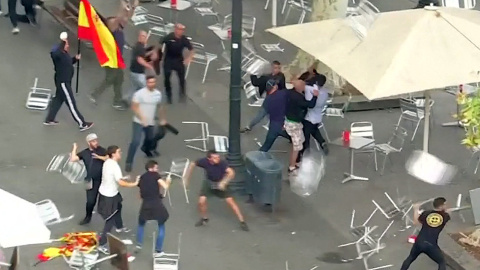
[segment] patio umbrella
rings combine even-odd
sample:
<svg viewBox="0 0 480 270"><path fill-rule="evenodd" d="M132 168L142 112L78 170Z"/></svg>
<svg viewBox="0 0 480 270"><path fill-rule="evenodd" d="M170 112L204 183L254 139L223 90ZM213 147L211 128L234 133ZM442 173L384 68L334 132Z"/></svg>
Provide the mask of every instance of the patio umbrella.
<svg viewBox="0 0 480 270"><path fill-rule="evenodd" d="M310 54L327 65L361 92L370 100L388 97L480 81L480 11L451 8L429 8L380 13L368 30L366 37L360 39L351 27L342 19L336 19L269 29L267 31L277 35ZM428 150L428 123L425 127L424 148ZM429 107L426 105L425 123L429 122ZM305 33L314 33L305 37ZM428 92L425 97L429 99Z"/></svg>
<svg viewBox="0 0 480 270"><path fill-rule="evenodd" d="M6 248L25 245L45 243L50 242L50 230L45 226L38 213L36 205L10 193L0 189L0 233L0 247Z"/></svg>

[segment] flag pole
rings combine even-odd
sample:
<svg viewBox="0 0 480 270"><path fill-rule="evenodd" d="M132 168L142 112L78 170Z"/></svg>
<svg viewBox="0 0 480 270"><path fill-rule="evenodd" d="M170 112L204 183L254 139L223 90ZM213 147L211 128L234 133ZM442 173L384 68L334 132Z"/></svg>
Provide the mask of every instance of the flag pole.
<svg viewBox="0 0 480 270"><path fill-rule="evenodd" d="M80 59L77 59L76 82L76 94L78 94L79 88L79 79L80 63ZM81 49L81 44L80 39L78 39L77 54L78 55L80 55Z"/></svg>

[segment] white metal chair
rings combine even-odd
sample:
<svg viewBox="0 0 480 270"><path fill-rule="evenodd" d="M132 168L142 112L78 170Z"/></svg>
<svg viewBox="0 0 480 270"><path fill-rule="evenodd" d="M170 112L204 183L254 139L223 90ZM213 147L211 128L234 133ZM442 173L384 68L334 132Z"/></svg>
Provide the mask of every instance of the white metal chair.
<svg viewBox="0 0 480 270"><path fill-rule="evenodd" d="M184 121L183 124L190 124L199 125L201 128L201 135L197 137L192 139L188 139L184 140L186 147L194 149L199 151L206 152L208 151L208 147L211 140L213 140L213 144L215 151L220 153L224 153L228 152L229 145L228 138L229 137L217 135L211 135L209 131L208 123L204 122L190 122ZM201 147L190 145L190 143L195 143L193 142L197 142L201 143Z"/></svg>
<svg viewBox="0 0 480 270"><path fill-rule="evenodd" d="M147 9L141 6L137 6L135 9L133 14L131 18L131 21L134 26L146 24L148 24L148 21L147 16L149 12Z"/></svg>
<svg viewBox="0 0 480 270"><path fill-rule="evenodd" d="M350 127L350 136L353 137L358 137L367 138L375 140L374 136L374 132L373 125L371 122L353 122ZM373 153L374 159L375 170L377 171L378 169L377 161L377 157L375 149L375 143L372 144L359 150L356 150L355 153Z"/></svg>
<svg viewBox="0 0 480 270"><path fill-rule="evenodd" d="M302 24L304 21L307 14L312 12L312 5L311 0L286 0L284 3L282 10L282 14L283 14L288 4L287 14L284 17L284 24L286 23L290 13L292 9L295 9L300 11L301 13L298 22L298 24Z"/></svg>
<svg viewBox="0 0 480 270"><path fill-rule="evenodd" d="M204 83L207 75L209 66L211 62L217 59L219 57L215 54L209 53L205 51L204 45L196 42L191 42L192 46L193 47L195 52L192 61L188 64L185 77L187 77L188 76L191 63L195 63L200 64L205 66L202 82L203 83Z"/></svg>
<svg viewBox="0 0 480 270"><path fill-rule="evenodd" d="M62 218L55 204L49 199L46 199L36 203L35 204L40 217L46 226L52 225L64 222L73 219L74 215L64 218Z"/></svg>
<svg viewBox="0 0 480 270"><path fill-rule="evenodd" d="M68 259L63 253L62 256L67 264L71 269L80 270L89 270L95 268L95 265L98 263L97 260L100 254L96 253L92 253L92 254L80 251L76 248Z"/></svg>
<svg viewBox="0 0 480 270"><path fill-rule="evenodd" d="M383 175L386 163L387 157L390 158L390 154L395 153L399 153L402 151L406 137L408 136L406 129L403 128L399 126L395 126L395 128L393 132L393 134L387 142L387 143L380 144L376 144L374 148L375 152L377 152L384 155L384 159L382 163L381 174ZM390 161L393 166L393 163L391 159Z"/></svg>
<svg viewBox="0 0 480 270"><path fill-rule="evenodd" d="M280 47L280 43L275 43L277 44L261 44L261 48L267 52L284 52L284 49Z"/></svg>
<svg viewBox="0 0 480 270"><path fill-rule="evenodd" d="M446 7L459 8L470 9L474 9L476 6L476 0L462 0L464 1L458 0L442 0L442 6ZM461 4L462 1L462 6Z"/></svg>
<svg viewBox="0 0 480 270"><path fill-rule="evenodd" d="M48 107L50 103L52 95L51 93L52 93L51 89L43 88L39 88L38 85L38 78L35 78L34 85L29 93L27 97L26 106L27 109L36 110L46 110Z"/></svg>
<svg viewBox="0 0 480 270"><path fill-rule="evenodd" d="M77 184L83 182L86 176L86 169L83 162L70 162L70 153L65 153L67 154L62 154L56 155L52 158L46 169L47 172L55 172L60 173L68 180L73 184Z"/></svg>
<svg viewBox="0 0 480 270"><path fill-rule="evenodd" d="M360 0L358 4L354 9L350 11L346 18L347 23L357 35L361 40L366 36L369 29L373 24L380 12L377 7L367 0Z"/></svg>
<svg viewBox="0 0 480 270"><path fill-rule="evenodd" d="M390 203L390 205L386 207L383 207L373 199L372 202L375 206L386 219L390 221L398 218L399 217L405 222L404 227L401 231L403 231L411 227L413 222L409 216L409 212L413 209L413 202L410 200L408 200L404 197L400 198L395 202L388 193L384 191L384 194L387 198Z"/></svg>
<svg viewBox="0 0 480 270"><path fill-rule="evenodd" d="M149 30L147 36L149 37L152 35L159 36L157 37L162 37L174 31L174 24L172 23L166 23L162 17L156 16L151 14L147 14L146 16L148 21L149 26Z"/></svg>
<svg viewBox="0 0 480 270"><path fill-rule="evenodd" d="M336 117L345 118L345 114L351 101L352 97L352 96L350 93L349 96L347 100L344 103L341 108L327 107L325 113L326 116L329 117Z"/></svg>
<svg viewBox="0 0 480 270"><path fill-rule="evenodd" d="M152 251L153 255L153 270L178 270L179 268L180 253L181 237L182 234L180 232L178 240L178 252L177 254L171 253L160 253L160 254L155 252L155 241L153 241L153 247ZM156 239L156 235L154 231L153 235L153 239Z"/></svg>
<svg viewBox="0 0 480 270"><path fill-rule="evenodd" d="M260 97L257 87L253 86L251 82L246 82L248 83L244 84L244 91L247 98L247 99L251 101L251 102L248 103L248 106L255 107L261 107L263 103L264 100L265 99Z"/></svg>
<svg viewBox="0 0 480 270"><path fill-rule="evenodd" d="M207 28L211 30L225 30L229 28L231 28L232 20L232 16L233 15L229 14L224 17L222 22L217 22L216 24L208 26Z"/></svg>
<svg viewBox="0 0 480 270"><path fill-rule="evenodd" d="M416 133L422 121L423 119L424 121L425 115L424 110L419 108L414 100L402 98L401 100L400 98L400 104L401 114L397 124L397 126L401 126L402 119L403 120L408 121L414 123L415 127L411 140L412 141L414 140ZM433 106L434 102L433 99L430 103L430 110Z"/></svg>

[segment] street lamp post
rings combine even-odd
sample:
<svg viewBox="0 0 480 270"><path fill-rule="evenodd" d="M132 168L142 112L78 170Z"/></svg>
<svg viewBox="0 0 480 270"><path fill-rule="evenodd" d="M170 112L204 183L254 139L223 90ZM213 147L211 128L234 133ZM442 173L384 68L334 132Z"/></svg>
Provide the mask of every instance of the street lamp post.
<svg viewBox="0 0 480 270"><path fill-rule="evenodd" d="M231 35L231 59L230 82L230 88L229 99L230 103L229 110L229 148L227 158L229 165L236 171L235 178L231 182L230 186L233 192L244 191L244 180L246 173L241 152L240 132L241 116L241 87L242 82L241 75L241 61L242 55L241 51L242 45L242 15L243 13L242 0L232 0L232 12Z"/></svg>

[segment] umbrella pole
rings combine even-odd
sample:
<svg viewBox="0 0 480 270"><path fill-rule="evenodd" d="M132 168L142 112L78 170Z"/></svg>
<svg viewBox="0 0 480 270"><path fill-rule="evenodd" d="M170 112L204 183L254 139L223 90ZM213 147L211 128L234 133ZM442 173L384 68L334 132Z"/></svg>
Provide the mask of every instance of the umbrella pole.
<svg viewBox="0 0 480 270"><path fill-rule="evenodd" d="M277 0L272 0L272 27L276 27L277 25Z"/></svg>
<svg viewBox="0 0 480 270"><path fill-rule="evenodd" d="M424 131L423 146L423 150L424 152L428 152L429 150L429 141L430 121L430 108L431 110L429 103L430 105L430 93L429 91L425 91L424 95L425 99L425 107L424 126Z"/></svg>

